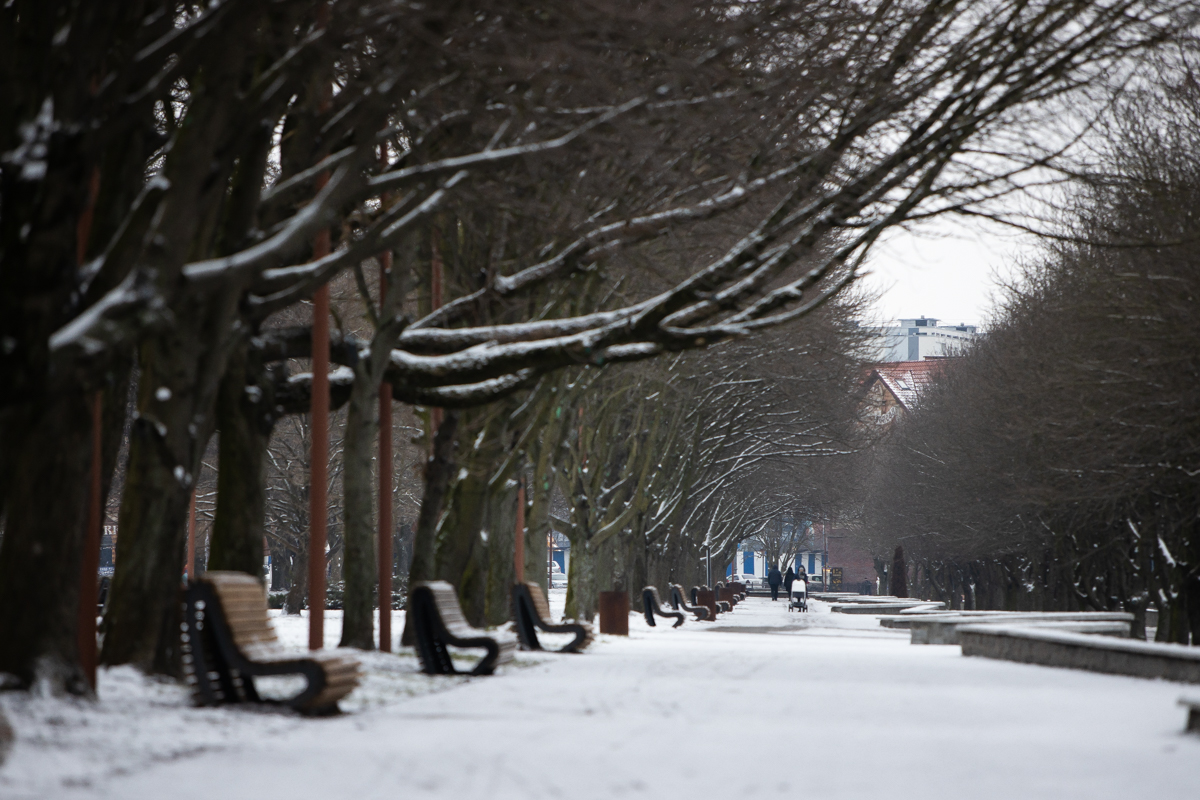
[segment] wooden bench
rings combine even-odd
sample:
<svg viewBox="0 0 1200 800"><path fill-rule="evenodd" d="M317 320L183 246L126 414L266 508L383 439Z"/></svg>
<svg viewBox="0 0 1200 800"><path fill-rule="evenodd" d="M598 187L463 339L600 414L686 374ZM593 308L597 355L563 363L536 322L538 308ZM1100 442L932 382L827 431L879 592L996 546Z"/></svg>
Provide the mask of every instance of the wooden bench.
<svg viewBox="0 0 1200 800"><path fill-rule="evenodd" d="M575 634L575 639L559 649L558 652L579 653L593 641L594 635L590 625L578 623L563 623L555 625L550 623L551 616L547 601L540 585L533 583L518 583L513 586L512 594L515 624L522 649L531 650L544 650L538 639L537 629L550 633Z"/></svg>
<svg viewBox="0 0 1200 800"><path fill-rule="evenodd" d="M264 586L257 578L241 572L209 571L190 584L185 593L184 619L181 629L181 650L186 680L191 685L197 705L250 702L279 702L307 712L325 713L337 711L337 701L353 690L360 681L359 662L354 658L331 651L289 651L282 647L269 620ZM304 676L308 686L298 694L284 701L264 700L256 690L253 677L295 674Z"/></svg>
<svg viewBox="0 0 1200 800"><path fill-rule="evenodd" d="M716 586L718 600L728 604L731 611L739 601L739 598L735 590L725 585L724 583L718 582Z"/></svg>
<svg viewBox="0 0 1200 800"><path fill-rule="evenodd" d="M714 598L713 603L717 609L716 613L729 613L732 609L732 605L726 600L721 599L720 591L721 583L718 581L712 590L707 586L701 586L701 592L711 592Z"/></svg>
<svg viewBox="0 0 1200 800"><path fill-rule="evenodd" d="M733 590L739 602L745 601L745 600L748 595L748 589L744 583L740 582L729 582L728 587Z"/></svg>
<svg viewBox="0 0 1200 800"><path fill-rule="evenodd" d="M676 620L672 627L681 627L685 621L685 614L680 611L668 611L662 608L658 592L656 586L645 586L642 593L643 608L647 624L653 627L656 626L655 615L665 618L672 618Z"/></svg>
<svg viewBox="0 0 1200 800"><path fill-rule="evenodd" d="M719 612L722 610L718 604L715 592L705 587L698 587L693 590L694 605L702 606L708 609L709 619L715 620Z"/></svg>
<svg viewBox="0 0 1200 800"><path fill-rule="evenodd" d="M486 632L469 625L462 613L454 587L446 581L416 582L411 592L408 613L412 615L414 638L423 671L428 674L457 674L447 647L482 648L487 653L469 674L475 675L491 675L496 667L511 660L517 647L517 639L508 634Z"/></svg>
<svg viewBox="0 0 1200 800"><path fill-rule="evenodd" d="M695 615L697 620L709 620L709 613L707 608L696 605L689 605L686 600L682 586L677 584L671 584L671 604L674 609L680 610Z"/></svg>

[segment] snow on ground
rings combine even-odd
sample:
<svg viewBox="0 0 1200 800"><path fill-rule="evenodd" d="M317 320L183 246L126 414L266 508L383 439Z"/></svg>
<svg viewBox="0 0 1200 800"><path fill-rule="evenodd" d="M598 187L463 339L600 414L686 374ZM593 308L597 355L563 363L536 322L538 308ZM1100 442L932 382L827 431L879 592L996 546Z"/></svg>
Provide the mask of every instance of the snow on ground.
<svg viewBox="0 0 1200 800"><path fill-rule="evenodd" d="M94 704L8 694L0 703L17 732L17 743L0 774L0 798L289 798L586 798L736 795L919 798L1192 798L1200 796L1200 737L1181 734L1185 714L1175 699L1200 691L1176 684L962 657L956 646L910 646L907 633L881 629L874 617L830 614L821 603L808 615L788 613L784 603L753 597L716 622L650 628L633 616L629 638L604 636L584 655L524 654L493 678L436 678L419 675L412 654L366 654L367 681L343 705L347 714L315 720L276 710L190 708L180 687L148 680L129 669L108 670L101 678L101 702ZM283 640L305 644L307 619L275 619ZM336 645L340 620L332 611L326 625L326 643ZM560 611L564 593L555 591L550 604Z"/></svg>

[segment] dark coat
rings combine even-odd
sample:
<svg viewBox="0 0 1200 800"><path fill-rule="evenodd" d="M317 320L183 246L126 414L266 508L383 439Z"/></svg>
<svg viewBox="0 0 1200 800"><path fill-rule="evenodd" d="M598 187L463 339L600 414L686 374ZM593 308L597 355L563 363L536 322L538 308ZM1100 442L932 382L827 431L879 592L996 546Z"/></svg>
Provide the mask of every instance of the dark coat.
<svg viewBox="0 0 1200 800"><path fill-rule="evenodd" d="M788 592L790 593L792 585L797 578L796 574L790 566L785 574L784 573L783 580L784 584Z"/></svg>
<svg viewBox="0 0 1200 800"><path fill-rule="evenodd" d="M782 577L777 567L772 567L768 574L768 584L772 586L779 586L782 582Z"/></svg>

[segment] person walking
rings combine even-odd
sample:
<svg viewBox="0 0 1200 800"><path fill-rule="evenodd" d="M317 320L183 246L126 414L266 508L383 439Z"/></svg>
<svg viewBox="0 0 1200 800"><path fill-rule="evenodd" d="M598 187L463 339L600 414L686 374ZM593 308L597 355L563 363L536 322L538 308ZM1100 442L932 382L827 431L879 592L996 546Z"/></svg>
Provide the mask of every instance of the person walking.
<svg viewBox="0 0 1200 800"><path fill-rule="evenodd" d="M785 588L785 592L790 602L792 587L797 577L797 576L790 564L789 567L783 578Z"/></svg>
<svg viewBox="0 0 1200 800"><path fill-rule="evenodd" d="M782 578L781 574L776 566L772 566L768 574L768 582L771 592L771 599L775 602L778 598L778 591L779 587L782 582Z"/></svg>

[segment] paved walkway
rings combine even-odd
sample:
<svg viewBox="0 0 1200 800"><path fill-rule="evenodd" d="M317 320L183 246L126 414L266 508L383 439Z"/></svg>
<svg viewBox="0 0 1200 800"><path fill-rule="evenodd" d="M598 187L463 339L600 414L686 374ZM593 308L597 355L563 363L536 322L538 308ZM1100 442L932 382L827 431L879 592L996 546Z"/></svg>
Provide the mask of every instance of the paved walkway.
<svg viewBox="0 0 1200 800"><path fill-rule="evenodd" d="M1200 737L1181 735L1185 712L1174 704L1180 695L1200 692L1182 685L967 658L954 646L910 646L907 633L882 630L874 618L829 614L819 603L810 615L787 614L784 603L752 598L714 625L647 628L638 617L627 640L606 636L585 656L538 656L493 678L429 683L440 691L400 700L395 697L336 719L310 720L275 714L183 709L169 711L182 723L170 735L204 742L202 747L126 765L118 775L94 770L89 778L36 796L136 798L288 798L388 798L503 798L736 797L921 798L1045 798L1081 800L1200 797ZM8 788L22 788L18 769Z"/></svg>

